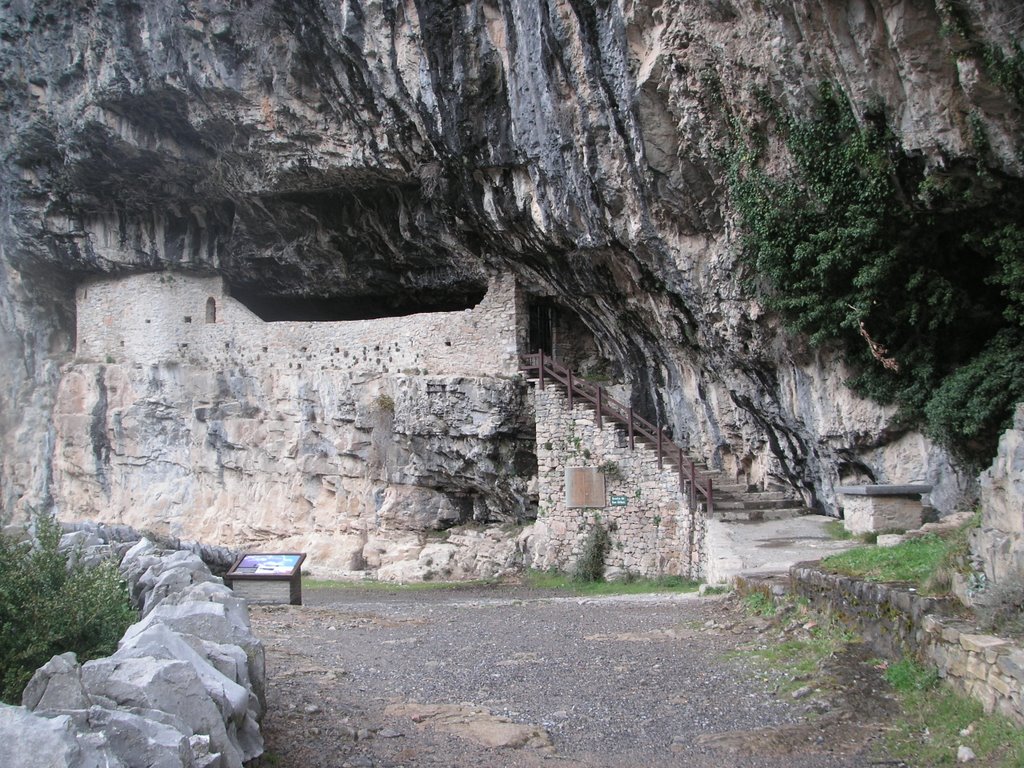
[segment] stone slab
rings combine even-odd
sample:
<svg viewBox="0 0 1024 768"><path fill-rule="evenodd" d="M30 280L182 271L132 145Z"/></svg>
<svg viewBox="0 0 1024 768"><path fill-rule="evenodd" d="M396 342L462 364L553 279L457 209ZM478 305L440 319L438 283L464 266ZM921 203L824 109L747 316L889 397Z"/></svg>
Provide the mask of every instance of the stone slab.
<svg viewBox="0 0 1024 768"><path fill-rule="evenodd" d="M888 497L847 495L844 501L844 528L855 534L897 530L902 531L917 529L922 525L923 507L920 500L902 496Z"/></svg>
<svg viewBox="0 0 1024 768"><path fill-rule="evenodd" d="M846 495L867 496L918 496L928 493L932 490L933 485L917 484L895 485L873 484L875 485L840 486L835 489L837 493Z"/></svg>

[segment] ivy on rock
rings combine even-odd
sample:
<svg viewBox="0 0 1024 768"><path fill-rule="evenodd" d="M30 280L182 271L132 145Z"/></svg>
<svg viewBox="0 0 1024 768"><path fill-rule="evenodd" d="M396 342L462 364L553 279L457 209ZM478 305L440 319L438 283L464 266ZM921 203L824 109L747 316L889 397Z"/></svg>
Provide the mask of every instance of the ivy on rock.
<svg viewBox="0 0 1024 768"><path fill-rule="evenodd" d="M847 101L830 84L822 84L812 116L798 120L772 105L770 124L784 143L792 162L788 174L769 174L764 163L769 136L737 126L726 158L730 197L743 227L742 258L753 274L747 283L797 331L807 334L815 345L838 343L858 374L848 384L860 394L899 405L902 425L919 425L966 460L985 460L994 454L999 432L1009 424L1014 403L1024 399L1024 182L988 168L982 156L948 161L944 167L927 167L923 159L906 152L886 126L882 109L874 109L859 123Z"/></svg>

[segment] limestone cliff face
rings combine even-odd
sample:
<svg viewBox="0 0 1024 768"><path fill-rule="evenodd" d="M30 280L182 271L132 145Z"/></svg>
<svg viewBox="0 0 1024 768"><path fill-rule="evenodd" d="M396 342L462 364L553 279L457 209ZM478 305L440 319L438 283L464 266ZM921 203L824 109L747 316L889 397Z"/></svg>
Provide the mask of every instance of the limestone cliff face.
<svg viewBox="0 0 1024 768"><path fill-rule="evenodd" d="M757 91L766 91L798 115L825 78L841 85L857 109L880 101L904 147L937 163L969 154L967 116L973 112L990 137L992 161L1008 174L1020 176L1020 114L977 66L956 56L956 36L943 35L940 11L930 2L780 0L469 2L424 0L138 3L103 0L85 3L6 1L0 19L0 71L4 72L3 256L0 277L4 515L47 504L71 482L66 463L50 468L58 366L72 359L73 287L87 276L171 268L224 276L233 290L274 297L457 298L484 285L488 274L510 270L530 292L552 297L592 331L602 352L632 385L636 405L660 416L701 455L746 482L789 486L827 507L838 479L935 483L934 503L949 507L969 484L941 452L918 435L892 428L890 411L856 398L841 385L848 372L828 352L811 352L741 290L731 212L715 152L732 118L758 115ZM969 0L957 6L998 45L1020 36L1021 16L1016 0ZM66 374L98 382L114 374L100 364Z"/></svg>

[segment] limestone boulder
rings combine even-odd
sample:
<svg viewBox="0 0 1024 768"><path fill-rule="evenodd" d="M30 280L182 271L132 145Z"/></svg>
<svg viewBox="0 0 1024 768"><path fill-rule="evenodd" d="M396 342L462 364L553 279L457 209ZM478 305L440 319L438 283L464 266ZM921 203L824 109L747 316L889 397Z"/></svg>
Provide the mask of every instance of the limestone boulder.
<svg viewBox="0 0 1024 768"><path fill-rule="evenodd" d="M0 765L22 768L127 768L131 764L123 761L106 749L99 739L84 737L79 734L71 717L63 715L50 718L36 716L25 708L0 704Z"/></svg>
<svg viewBox="0 0 1024 768"><path fill-rule="evenodd" d="M146 615L164 599L170 595L179 593L193 584L208 582L221 583L220 579L213 576L199 555L186 551L180 551L160 558L149 566L139 578L133 590L141 608L142 616Z"/></svg>
<svg viewBox="0 0 1024 768"><path fill-rule="evenodd" d="M82 681L81 668L74 653L69 652L52 657L51 660L37 670L24 690L22 696L22 705L31 710L48 710L85 709L92 705Z"/></svg>
<svg viewBox="0 0 1024 768"><path fill-rule="evenodd" d="M183 635L190 635L216 644L238 646L246 656L248 679L255 694L261 702L265 702L265 653L261 641L252 634L245 600L234 596L225 585L207 582L194 585L165 599L139 622L129 627L121 643L127 643L153 625L162 624Z"/></svg>
<svg viewBox="0 0 1024 768"><path fill-rule="evenodd" d="M263 744L258 722L262 709L258 699L250 694L249 690L224 674L211 664L209 660L179 634L164 624L154 624L122 642L117 652L110 658L114 660L133 658L147 658L185 661L192 666L210 697L217 706L225 723L229 737L242 753L247 761L262 753Z"/></svg>
<svg viewBox="0 0 1024 768"><path fill-rule="evenodd" d="M179 719L189 729L186 735L201 734L209 736L212 749L221 753L225 768L239 768L245 758L243 753L230 737L221 714L192 664L186 661L148 658L107 658L87 662L82 669L83 681L89 696L106 704L106 708L153 710L169 713Z"/></svg>
<svg viewBox="0 0 1024 768"><path fill-rule="evenodd" d="M73 721L77 730L79 739L88 738L101 744L104 752L128 766L144 766L148 768L198 768L190 738L177 728L148 716L123 710L93 706L87 709L62 713Z"/></svg>

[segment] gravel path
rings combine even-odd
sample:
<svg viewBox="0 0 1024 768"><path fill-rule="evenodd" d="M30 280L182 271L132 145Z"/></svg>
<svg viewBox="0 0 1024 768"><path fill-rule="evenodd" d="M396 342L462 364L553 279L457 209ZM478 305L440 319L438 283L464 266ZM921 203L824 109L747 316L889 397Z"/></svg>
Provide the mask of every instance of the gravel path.
<svg viewBox="0 0 1024 768"><path fill-rule="evenodd" d="M618 598L572 598L515 587L393 593L352 589L306 591L306 605L253 607L253 628L267 645L269 711L264 723L268 754L260 764L289 768L413 766L646 766L834 768L871 765L866 749L878 727L862 718L872 708L815 702L827 714L807 721L808 701L773 695L771 678L739 648L765 641L766 621L745 617L730 600L691 595Z"/></svg>

